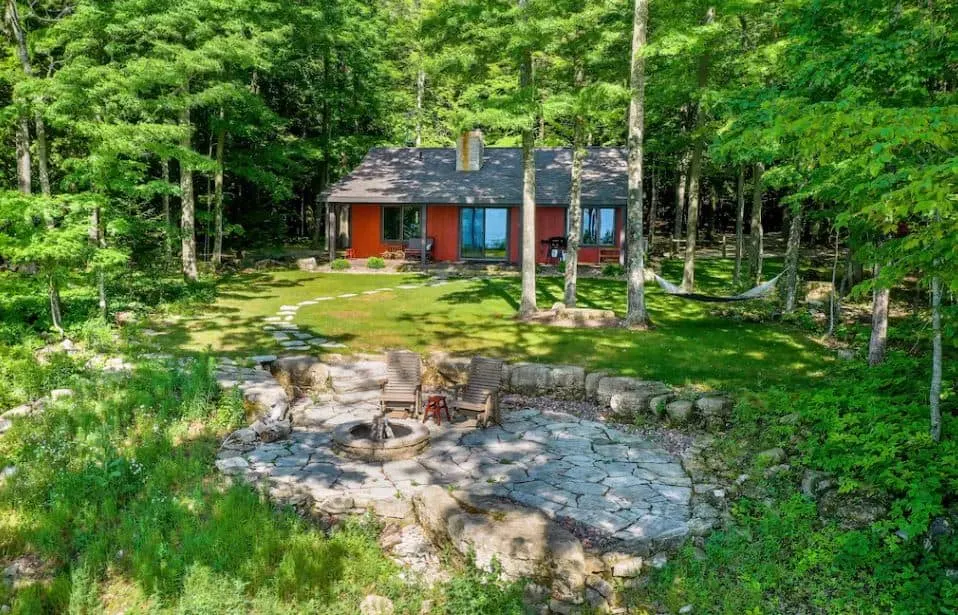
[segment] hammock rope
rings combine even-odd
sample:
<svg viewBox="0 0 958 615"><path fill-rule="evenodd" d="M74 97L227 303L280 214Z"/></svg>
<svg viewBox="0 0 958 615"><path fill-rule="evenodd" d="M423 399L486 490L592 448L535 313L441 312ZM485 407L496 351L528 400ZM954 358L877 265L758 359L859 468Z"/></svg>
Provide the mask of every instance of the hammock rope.
<svg viewBox="0 0 958 615"><path fill-rule="evenodd" d="M755 287L737 295L725 297L685 292L678 286L651 272L658 284L666 294L689 300L704 302L721 303L745 301L764 298L772 293L777 282L784 273L784 271L773 278Z"/></svg>

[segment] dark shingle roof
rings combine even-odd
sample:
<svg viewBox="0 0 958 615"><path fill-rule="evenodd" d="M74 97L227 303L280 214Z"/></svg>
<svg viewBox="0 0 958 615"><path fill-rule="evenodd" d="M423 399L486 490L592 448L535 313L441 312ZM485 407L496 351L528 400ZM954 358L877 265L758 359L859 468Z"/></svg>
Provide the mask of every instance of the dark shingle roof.
<svg viewBox="0 0 958 615"><path fill-rule="evenodd" d="M522 201L521 149L517 148L485 148L483 167L478 171L469 172L455 171L456 150L452 148L384 148L371 150L357 168L330 187L321 197L325 201L341 203L371 203L488 204L517 205ZM627 201L627 154L625 148L589 148L583 167L582 204L587 205L625 205ZM540 205L568 205L571 183L571 150L558 148L536 149L536 202Z"/></svg>

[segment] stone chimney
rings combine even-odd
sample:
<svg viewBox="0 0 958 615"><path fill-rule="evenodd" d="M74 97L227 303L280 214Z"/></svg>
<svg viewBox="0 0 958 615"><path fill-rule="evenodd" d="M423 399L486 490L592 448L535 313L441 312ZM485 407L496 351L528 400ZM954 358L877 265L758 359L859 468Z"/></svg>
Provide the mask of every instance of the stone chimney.
<svg viewBox="0 0 958 615"><path fill-rule="evenodd" d="M462 132L457 139L456 156L456 171L478 171L482 167L484 150L483 136L481 130L474 130Z"/></svg>

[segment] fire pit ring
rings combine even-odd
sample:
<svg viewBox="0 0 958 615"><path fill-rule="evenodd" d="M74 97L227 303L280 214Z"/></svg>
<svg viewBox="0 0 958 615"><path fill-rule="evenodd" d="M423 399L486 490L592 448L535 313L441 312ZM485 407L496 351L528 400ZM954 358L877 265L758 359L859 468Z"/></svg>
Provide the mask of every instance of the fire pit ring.
<svg viewBox="0 0 958 615"><path fill-rule="evenodd" d="M429 431L423 424L413 420L390 420L389 424L394 436L383 440L372 439L372 420L359 420L342 424L333 431L332 440L336 449L349 457L375 461L388 461L412 458L423 451L429 445Z"/></svg>

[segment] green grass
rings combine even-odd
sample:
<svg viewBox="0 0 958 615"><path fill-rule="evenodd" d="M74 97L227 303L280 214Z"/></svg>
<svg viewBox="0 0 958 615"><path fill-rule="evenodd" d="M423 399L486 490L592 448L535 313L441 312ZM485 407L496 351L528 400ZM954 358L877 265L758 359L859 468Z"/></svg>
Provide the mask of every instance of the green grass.
<svg viewBox="0 0 958 615"><path fill-rule="evenodd" d="M520 323L515 320L520 290L517 277L458 280L445 285L339 299L301 308L294 320L304 332L347 344L349 351L362 352L404 347L422 352L433 350L494 355L510 360L575 364L661 380L678 385L692 383L723 389L751 388L794 382L806 384L824 374L832 360L831 354L798 329L713 315L714 306L670 297L652 285L648 287L649 309L655 328L644 333L621 330L575 330ZM197 316L167 328L171 334L162 339L167 348L216 351L245 355L281 350L260 327L262 317L274 315L280 306L316 297L352 293L422 280L413 276L280 272L243 275L222 281L219 299ZM625 284L615 279L584 278L579 285L579 306L625 311ZM707 292L728 293L729 261L703 261L698 270L698 287ZM547 308L562 297L562 278L544 276L538 280L538 305ZM679 278L677 263L667 263L665 276Z"/></svg>

